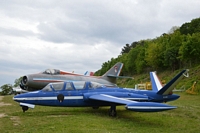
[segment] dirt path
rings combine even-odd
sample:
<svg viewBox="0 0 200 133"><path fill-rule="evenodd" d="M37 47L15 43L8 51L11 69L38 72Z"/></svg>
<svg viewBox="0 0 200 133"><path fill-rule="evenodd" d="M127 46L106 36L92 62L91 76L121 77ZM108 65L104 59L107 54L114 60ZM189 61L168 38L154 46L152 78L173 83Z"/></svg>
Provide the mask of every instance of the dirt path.
<svg viewBox="0 0 200 133"><path fill-rule="evenodd" d="M0 108L1 106L12 105L8 103L1 102L4 97L5 96L0 96Z"/></svg>
<svg viewBox="0 0 200 133"><path fill-rule="evenodd" d="M13 121L13 125L16 126L20 124L20 118L17 116L12 116L9 118ZM4 106L11 105L10 103L6 103L2 102L2 100L4 97L5 96L0 96L0 107ZM0 113L0 118L6 117L7 115L8 114L2 113Z"/></svg>
<svg viewBox="0 0 200 133"><path fill-rule="evenodd" d="M0 96L0 107L8 105L12 105L7 103L1 102L4 97L5 96ZM5 113L0 113L0 118L7 116Z"/></svg>
<svg viewBox="0 0 200 133"><path fill-rule="evenodd" d="M0 96L0 102L2 100L4 96Z"/></svg>

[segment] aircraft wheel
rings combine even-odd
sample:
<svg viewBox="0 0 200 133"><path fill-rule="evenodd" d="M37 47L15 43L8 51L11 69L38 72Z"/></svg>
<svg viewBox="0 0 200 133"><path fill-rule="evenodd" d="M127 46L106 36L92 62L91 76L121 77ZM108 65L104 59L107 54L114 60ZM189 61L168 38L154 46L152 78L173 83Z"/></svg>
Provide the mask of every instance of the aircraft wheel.
<svg viewBox="0 0 200 133"><path fill-rule="evenodd" d="M28 110L28 107L26 106L22 106L23 113L24 112Z"/></svg>
<svg viewBox="0 0 200 133"><path fill-rule="evenodd" d="M109 116L116 117L117 116L117 112L113 110L109 110Z"/></svg>

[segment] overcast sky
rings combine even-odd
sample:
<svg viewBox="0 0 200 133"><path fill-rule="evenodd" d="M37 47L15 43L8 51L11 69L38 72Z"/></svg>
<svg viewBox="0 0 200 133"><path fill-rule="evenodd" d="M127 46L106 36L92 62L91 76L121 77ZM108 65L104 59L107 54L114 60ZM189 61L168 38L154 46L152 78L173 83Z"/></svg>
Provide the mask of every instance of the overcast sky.
<svg viewBox="0 0 200 133"><path fill-rule="evenodd" d="M135 41L139 41L143 39L152 39L168 32L174 26L180 26L186 22L190 22L192 19L200 17L200 0L114 0L70 0L36 0L32 1L22 0L1 0L0 5L0 86L7 84L14 84L14 80L26 74L41 72L47 68L55 68L71 72L79 73L83 74L86 71L96 71L101 68L102 63L106 62L112 58L116 58L120 53L122 48L126 43L130 44Z"/></svg>

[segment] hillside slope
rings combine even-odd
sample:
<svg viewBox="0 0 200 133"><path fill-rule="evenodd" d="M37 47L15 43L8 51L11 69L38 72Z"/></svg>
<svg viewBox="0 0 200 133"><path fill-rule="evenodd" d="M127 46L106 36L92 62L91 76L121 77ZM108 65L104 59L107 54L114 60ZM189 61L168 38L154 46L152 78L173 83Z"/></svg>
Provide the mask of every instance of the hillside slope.
<svg viewBox="0 0 200 133"><path fill-rule="evenodd" d="M195 87L200 93L200 65L197 66L189 69L189 77L187 78L184 77L178 84L176 87L176 89L184 89L186 90L191 87L194 83L195 82L197 83ZM118 79L117 84L121 87L134 88L136 84L144 83L149 82L150 82L150 78L149 73L147 73L143 74L133 75L134 79ZM171 79L181 71L183 70L181 69L175 71L174 72L170 71L157 72L157 74L161 81L165 81L165 83L169 82Z"/></svg>

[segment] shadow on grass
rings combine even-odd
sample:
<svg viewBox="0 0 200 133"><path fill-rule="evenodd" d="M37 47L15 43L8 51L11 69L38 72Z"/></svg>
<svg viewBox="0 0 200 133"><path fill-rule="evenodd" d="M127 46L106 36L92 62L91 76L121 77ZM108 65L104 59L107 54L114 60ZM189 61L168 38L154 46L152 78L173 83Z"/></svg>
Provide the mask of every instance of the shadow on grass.
<svg viewBox="0 0 200 133"><path fill-rule="evenodd" d="M29 117L27 118L36 117L47 117L49 118L54 117L52 118L59 117L80 117L96 119L102 119L109 120L114 122L131 123L134 125L141 126L150 126L155 127L159 126L164 125L162 121L161 121L157 118L156 120L152 119L149 119L149 115L146 119L146 115L143 114L145 113L140 113L129 111L125 109L121 106L117 107L117 117L112 117L108 115L109 107L102 107L98 109L93 109L89 107L78 107L72 108L74 107L69 108L57 107L43 107L41 106L37 108L39 109L30 109L26 112L19 111L17 112L12 113L11 115L15 116L24 117Z"/></svg>

